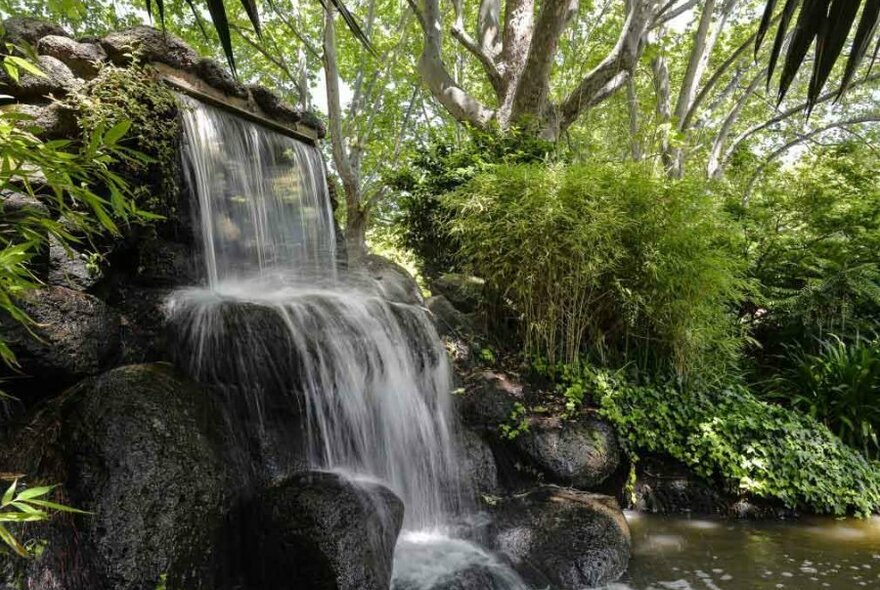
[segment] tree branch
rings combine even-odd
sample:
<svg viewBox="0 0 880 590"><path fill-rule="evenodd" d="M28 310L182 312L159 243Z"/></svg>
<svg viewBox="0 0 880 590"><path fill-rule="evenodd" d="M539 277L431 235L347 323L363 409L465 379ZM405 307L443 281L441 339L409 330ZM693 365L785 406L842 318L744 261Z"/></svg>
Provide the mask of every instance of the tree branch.
<svg viewBox="0 0 880 590"><path fill-rule="evenodd" d="M733 140L729 148L726 149L719 168L723 170L736 150L742 143L755 134L773 125L789 118L799 113L804 112L808 105L808 102L803 102L761 123L752 126L741 133ZM855 87L880 80L880 73L875 73L853 83L848 87L851 89ZM838 87L819 96L815 102L816 105L826 102L836 97L839 91Z"/></svg>
<svg viewBox="0 0 880 590"><path fill-rule="evenodd" d="M809 133L801 134L795 139L785 144L771 153L752 175L742 200L743 206L747 206L751 195L758 180L768 165L774 160L796 145L810 140L814 137L833 129L840 128L844 128L849 125L853 125L874 122L880 122L880 113L865 115L831 123L810 131Z"/></svg>
<svg viewBox="0 0 880 590"><path fill-rule="evenodd" d="M417 7L416 0L407 0L418 17L424 33L423 50L418 65L422 77L432 94L457 120L468 122L478 127L485 127L495 114L462 89L449 73L443 61L442 54L441 18L438 0L422 0L422 8Z"/></svg>
<svg viewBox="0 0 880 590"><path fill-rule="evenodd" d="M501 95L503 91L503 84L501 72L498 68L493 56L486 52L485 48L477 44L463 29L456 25L450 31L452 37L459 41L463 46L479 60L491 84L497 95Z"/></svg>
<svg viewBox="0 0 880 590"><path fill-rule="evenodd" d="M643 38L656 5L656 0L634 0L633 5L628 15L615 46L606 58L590 71L570 95L565 99L560 108L561 128L565 129L575 121L584 109L597 104L596 98L604 91L609 83L622 71L631 72L635 66L643 46Z"/></svg>

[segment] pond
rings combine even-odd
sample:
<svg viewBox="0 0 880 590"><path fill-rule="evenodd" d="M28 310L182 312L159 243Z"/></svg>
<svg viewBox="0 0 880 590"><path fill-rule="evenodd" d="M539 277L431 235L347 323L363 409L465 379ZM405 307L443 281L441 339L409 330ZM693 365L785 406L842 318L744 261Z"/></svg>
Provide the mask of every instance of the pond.
<svg viewBox="0 0 880 590"><path fill-rule="evenodd" d="M619 583L608 586L606 590L746 590L783 589L802 590L829 588L833 590L857 590L861 588L880 589L880 517L866 520L809 518L790 521L767 521L755 522L681 516L667 516L627 513L633 539L633 553L628 573Z"/></svg>

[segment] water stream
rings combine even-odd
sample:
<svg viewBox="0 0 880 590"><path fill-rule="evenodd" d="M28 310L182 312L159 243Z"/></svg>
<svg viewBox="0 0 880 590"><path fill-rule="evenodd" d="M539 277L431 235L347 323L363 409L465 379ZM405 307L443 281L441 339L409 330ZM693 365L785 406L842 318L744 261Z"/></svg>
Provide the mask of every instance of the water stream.
<svg viewBox="0 0 880 590"><path fill-rule="evenodd" d="M447 354L424 308L386 301L372 282L356 276L339 276L335 268L335 233L319 150L196 101L187 100L184 115L184 160L189 190L198 205L206 285L174 292L166 307L181 347L182 362L193 376L227 394L229 406L239 408L260 429L280 408L298 406L304 416L308 467L382 482L402 498L405 506L404 528L395 553L395 587L408 590L427 588L454 571L477 565L496 573L501 588L522 588L517 576L486 551L454 534L454 523L467 511L462 476L458 471L450 407L451 375Z"/></svg>
<svg viewBox="0 0 880 590"><path fill-rule="evenodd" d="M818 518L805 518L793 521L735 521L712 518L652 515L631 513L627 515L633 537L633 554L627 574L621 582L608 586L606 590L806 590L814 589L851 590L880 588L880 516L869 520Z"/></svg>

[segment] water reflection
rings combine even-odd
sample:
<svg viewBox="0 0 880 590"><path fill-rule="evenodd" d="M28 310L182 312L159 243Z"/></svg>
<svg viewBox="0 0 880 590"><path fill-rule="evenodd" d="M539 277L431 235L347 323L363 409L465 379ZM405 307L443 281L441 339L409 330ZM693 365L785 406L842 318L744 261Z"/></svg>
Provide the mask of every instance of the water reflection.
<svg viewBox="0 0 880 590"><path fill-rule="evenodd" d="M620 583L610 585L604 590L797 590L829 588L833 590L850 590L862 588L880 589L880 518L865 520L804 519L797 521L740 522L717 519L660 516L631 513L627 515L633 535L633 555L628 573Z"/></svg>

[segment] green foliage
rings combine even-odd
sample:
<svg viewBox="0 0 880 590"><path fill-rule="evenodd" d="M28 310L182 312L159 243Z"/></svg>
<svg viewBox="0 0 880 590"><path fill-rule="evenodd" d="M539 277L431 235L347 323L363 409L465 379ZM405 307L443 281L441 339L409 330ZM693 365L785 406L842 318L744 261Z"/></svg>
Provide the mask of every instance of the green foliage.
<svg viewBox="0 0 880 590"><path fill-rule="evenodd" d="M756 287L746 303L744 317L755 327L755 336L769 357L782 355L782 344L794 341L809 348L830 332L846 338L873 331L880 322L880 182L876 174L880 158L875 152L853 143L844 143L818 152L791 169L770 176L747 208L738 209L746 234L746 255L750 261L749 274Z"/></svg>
<svg viewBox="0 0 880 590"><path fill-rule="evenodd" d="M177 185L181 131L178 100L170 89L156 80L149 68L140 66L121 68L106 65L97 77L69 96L65 103L77 112L78 121L86 138L97 130L125 121L130 121L131 131L124 139L123 145L134 146L148 158L119 162L114 170L133 187L134 197L139 206L149 212L167 217L174 215L179 189Z"/></svg>
<svg viewBox="0 0 880 590"><path fill-rule="evenodd" d="M390 185L400 193L398 223L403 229L403 244L418 257L423 275L429 279L435 279L444 273L453 271L458 267L457 254L460 247L455 236L449 230L450 212L441 207L441 196L463 185L479 173L489 170L497 164L512 164L543 161L551 156L552 145L515 129L505 133L472 130L463 145L455 146L445 142L437 142L427 150L418 154L404 168L389 179Z"/></svg>
<svg viewBox="0 0 880 590"><path fill-rule="evenodd" d="M788 361L777 376L769 382L770 397L821 421L847 444L864 452L867 456L876 458L880 449L878 438L880 429L880 340L860 338L847 343L836 335L822 341L816 354L807 351L798 343L789 348Z"/></svg>
<svg viewBox="0 0 880 590"><path fill-rule="evenodd" d="M0 191L23 194L33 204L11 207L6 194L0 201L0 310L19 322L27 324L31 321L17 305L17 300L39 284L29 265L36 255L47 247L50 237L68 247L72 244L86 242L102 232L119 234L121 223L152 218L139 209L125 180L113 170L121 163L134 166L144 162L143 156L121 145L121 141L129 129L130 121L123 119L110 126L98 126L80 143L65 140L41 141L29 126L30 117L0 110ZM7 365L15 365L14 355L0 336L0 359Z"/></svg>
<svg viewBox="0 0 880 590"><path fill-rule="evenodd" d="M552 367L559 360L572 363L586 354L602 363L621 364L633 361L644 370L675 369L680 375L713 372L734 362L740 343L730 305L741 296L741 264L734 254L735 235L730 222L704 184L688 181L669 181L658 177L645 167L634 165L556 165L502 165L476 176L466 186L442 198L451 232L460 246L459 253L467 271L486 280L487 287L507 303L521 320L522 339L528 356L544 356Z"/></svg>
<svg viewBox="0 0 880 590"><path fill-rule="evenodd" d="M683 388L671 382L663 384L637 384L626 379L621 372L613 372L583 364L578 371L578 378L600 409L600 413L614 424L630 454L644 451L667 454L689 466L700 476L720 480L732 493L748 493L760 497L781 500L787 507L837 515L853 513L864 516L880 510L880 464L872 463L859 453L844 444L824 426L809 416L762 401L742 386L737 385L701 390Z"/></svg>
<svg viewBox="0 0 880 590"><path fill-rule="evenodd" d="M511 440L515 439L521 434L529 430L528 409L521 403L516 401L507 422L499 426L500 435L504 438Z"/></svg>
<svg viewBox="0 0 880 590"><path fill-rule="evenodd" d="M7 489L0 500L0 540L22 557L29 557L31 552L13 535L4 523L11 523L15 524L44 521L50 519L50 512L62 512L86 514L86 512L45 499L57 486L34 487L18 491L18 480L15 480Z"/></svg>

